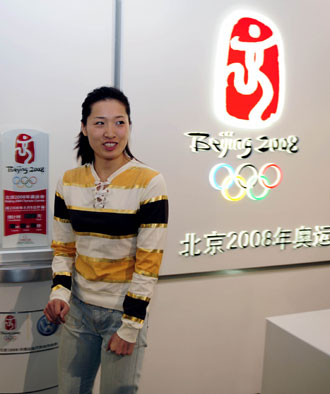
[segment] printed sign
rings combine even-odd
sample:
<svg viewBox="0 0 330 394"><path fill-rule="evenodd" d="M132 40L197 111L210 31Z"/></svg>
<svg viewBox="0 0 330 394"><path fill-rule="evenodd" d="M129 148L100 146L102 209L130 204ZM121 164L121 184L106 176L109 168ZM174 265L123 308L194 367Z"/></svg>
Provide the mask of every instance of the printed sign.
<svg viewBox="0 0 330 394"><path fill-rule="evenodd" d="M2 133L1 138L1 172L3 208L3 228L2 247L48 246L47 227L47 209L48 171L48 136L46 133L34 130L13 130Z"/></svg>
<svg viewBox="0 0 330 394"><path fill-rule="evenodd" d="M43 234L47 234L46 221L46 206L47 208L46 199L47 199L46 190L40 190L38 193L34 192L16 192L4 190L4 207L5 211L4 230L4 235L7 236L15 234L38 233Z"/></svg>
<svg viewBox="0 0 330 394"><path fill-rule="evenodd" d="M44 315L42 311L36 310L38 311L20 312L12 312L8 313L4 312L0 312L0 354L13 354L32 353L46 350L50 350L58 347L58 338L55 334L59 326L49 322Z"/></svg>
<svg viewBox="0 0 330 394"><path fill-rule="evenodd" d="M220 120L234 126L245 128L262 128L268 126L278 119L282 111L284 94L284 62L281 36L275 25L269 20L263 16L249 12L240 12L232 15L224 22L220 35L215 73L215 111Z"/></svg>

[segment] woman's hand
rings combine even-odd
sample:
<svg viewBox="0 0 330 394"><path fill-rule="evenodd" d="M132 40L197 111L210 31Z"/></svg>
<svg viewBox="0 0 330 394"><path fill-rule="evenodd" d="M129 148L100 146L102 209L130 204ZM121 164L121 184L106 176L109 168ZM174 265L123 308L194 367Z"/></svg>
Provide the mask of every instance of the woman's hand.
<svg viewBox="0 0 330 394"><path fill-rule="evenodd" d="M59 299L54 299L50 301L49 301L44 310L44 313L48 320L53 323L58 324L65 323L65 317L67 313L68 313L70 308L68 304L64 301Z"/></svg>
<svg viewBox="0 0 330 394"><path fill-rule="evenodd" d="M124 340L119 337L117 333L114 333L110 339L109 341L107 350L109 350L113 352L118 355L131 355L134 349L135 343L131 343Z"/></svg>

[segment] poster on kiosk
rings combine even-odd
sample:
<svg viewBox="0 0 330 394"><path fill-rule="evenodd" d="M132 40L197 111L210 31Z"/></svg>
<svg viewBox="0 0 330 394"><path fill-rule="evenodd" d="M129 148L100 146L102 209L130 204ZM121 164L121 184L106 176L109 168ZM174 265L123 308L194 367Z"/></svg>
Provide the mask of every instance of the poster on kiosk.
<svg viewBox="0 0 330 394"><path fill-rule="evenodd" d="M47 217L48 207L47 197L48 183L48 136L45 132L28 129L18 129L3 132L0 139L1 149L1 177L2 199L2 248L43 247L48 245Z"/></svg>

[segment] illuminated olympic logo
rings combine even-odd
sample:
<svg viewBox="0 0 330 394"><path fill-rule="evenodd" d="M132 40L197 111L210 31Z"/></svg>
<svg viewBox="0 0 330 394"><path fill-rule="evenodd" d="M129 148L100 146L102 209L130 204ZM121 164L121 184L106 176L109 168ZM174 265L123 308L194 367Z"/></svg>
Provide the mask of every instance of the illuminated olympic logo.
<svg viewBox="0 0 330 394"><path fill-rule="evenodd" d="M245 162L234 170L233 167L225 163L220 163L212 167L209 176L209 182L214 189L221 191L224 198L230 201L238 201L242 199L247 195L251 200L262 200L269 194L270 190L276 188L281 183L282 177L282 171L278 165L271 163L264 164L258 172L257 168L253 165ZM225 170L228 174L219 185L217 179L217 175L220 170ZM236 186L239 190L236 195L231 195L229 190L232 186ZM263 189L263 190L260 194L256 195L253 189L257 187ZM270 181L269 177L275 170L275 180ZM249 170L250 174L247 178L246 174ZM244 171L244 176L242 175Z"/></svg>
<svg viewBox="0 0 330 394"><path fill-rule="evenodd" d="M23 187L30 188L35 184L37 183L37 178L34 176L29 177L27 176L18 177L20 176L14 176L12 180L13 184L19 188L25 188Z"/></svg>

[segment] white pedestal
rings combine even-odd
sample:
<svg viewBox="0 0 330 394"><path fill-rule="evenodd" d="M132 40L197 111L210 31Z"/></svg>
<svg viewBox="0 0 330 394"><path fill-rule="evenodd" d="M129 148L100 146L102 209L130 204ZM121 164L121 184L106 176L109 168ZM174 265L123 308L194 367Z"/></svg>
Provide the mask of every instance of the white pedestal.
<svg viewBox="0 0 330 394"><path fill-rule="evenodd" d="M262 394L330 394L330 310L325 310L267 318L267 324L266 341L264 363L262 389Z"/></svg>
<svg viewBox="0 0 330 394"><path fill-rule="evenodd" d="M51 284L50 261L48 264L37 264L33 267L27 264L20 266L0 266L0 389L0 393L35 393L39 392L50 394L57 394L57 362L58 332L48 323L43 314L43 309L48 300Z"/></svg>

